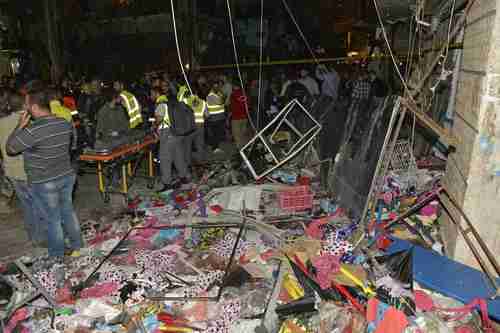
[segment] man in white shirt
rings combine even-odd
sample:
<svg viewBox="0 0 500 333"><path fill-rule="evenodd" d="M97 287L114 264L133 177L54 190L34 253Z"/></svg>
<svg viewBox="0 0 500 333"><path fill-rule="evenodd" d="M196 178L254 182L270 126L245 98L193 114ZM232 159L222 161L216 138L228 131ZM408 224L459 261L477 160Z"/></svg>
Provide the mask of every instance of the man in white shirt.
<svg viewBox="0 0 500 333"><path fill-rule="evenodd" d="M340 80L338 75L336 71L332 68L328 69L325 65L319 65L316 69L316 77L322 82L321 89L321 95L330 97L335 103L338 95L338 88Z"/></svg>
<svg viewBox="0 0 500 333"><path fill-rule="evenodd" d="M315 97L319 96L320 92L319 89L319 85L317 81L309 75L309 71L303 68L300 72L300 78L299 82L303 84L308 90L311 95L311 96Z"/></svg>

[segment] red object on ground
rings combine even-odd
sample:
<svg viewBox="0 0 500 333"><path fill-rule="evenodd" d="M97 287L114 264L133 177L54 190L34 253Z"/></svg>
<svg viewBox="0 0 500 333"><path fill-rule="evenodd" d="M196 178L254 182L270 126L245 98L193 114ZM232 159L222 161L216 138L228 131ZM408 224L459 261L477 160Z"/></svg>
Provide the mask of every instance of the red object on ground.
<svg viewBox="0 0 500 333"><path fill-rule="evenodd" d="M354 307L355 308L361 313L364 315L366 314L366 309L353 297L345 287L339 284L333 283L332 283L335 288L348 300L349 300Z"/></svg>
<svg viewBox="0 0 500 333"><path fill-rule="evenodd" d="M380 235L377 239L377 245L378 249L383 250L387 249L392 243L392 240L386 235Z"/></svg>
<svg viewBox="0 0 500 333"><path fill-rule="evenodd" d="M281 192L278 195L280 207L285 210L294 211L301 211L311 209L313 200L314 194L311 193L309 186L296 186L291 189Z"/></svg>
<svg viewBox="0 0 500 333"><path fill-rule="evenodd" d="M349 293L345 287L332 283L337 290L352 303L353 306L362 313L365 314L366 312L363 306ZM294 261L297 265L303 272L305 274L310 278L317 283L318 283L316 279L309 273L306 267L299 257L295 254L293 259Z"/></svg>
<svg viewBox="0 0 500 333"><path fill-rule="evenodd" d="M299 176L301 177L298 177L297 183L300 185L307 186L309 186L311 182L311 179L309 177L303 176Z"/></svg>
<svg viewBox="0 0 500 333"><path fill-rule="evenodd" d="M222 212L223 210L223 208L222 207L218 205L213 205L215 206L210 206L210 211L211 209L214 213L218 214Z"/></svg>

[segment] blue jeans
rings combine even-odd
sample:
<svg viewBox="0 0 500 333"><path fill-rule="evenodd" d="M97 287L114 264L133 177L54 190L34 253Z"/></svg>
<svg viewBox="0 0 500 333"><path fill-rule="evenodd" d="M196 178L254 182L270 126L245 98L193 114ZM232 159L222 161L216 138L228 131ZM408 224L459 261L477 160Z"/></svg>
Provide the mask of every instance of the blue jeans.
<svg viewBox="0 0 500 333"><path fill-rule="evenodd" d="M72 196L72 191L76 179L76 175L72 174L44 183L32 185L34 199L40 207L43 219L47 221L48 229L48 250L49 256L63 256L65 248L64 237L68 237L71 250L78 250L82 247L80 226L73 207Z"/></svg>
<svg viewBox="0 0 500 333"><path fill-rule="evenodd" d="M26 181L13 179L11 178L11 182L15 190L16 196L20 204L23 214L24 222L24 226L30 240L33 244L38 246L42 243L47 243L47 228L41 219L41 214L39 205L36 205L33 198L33 191L31 186Z"/></svg>

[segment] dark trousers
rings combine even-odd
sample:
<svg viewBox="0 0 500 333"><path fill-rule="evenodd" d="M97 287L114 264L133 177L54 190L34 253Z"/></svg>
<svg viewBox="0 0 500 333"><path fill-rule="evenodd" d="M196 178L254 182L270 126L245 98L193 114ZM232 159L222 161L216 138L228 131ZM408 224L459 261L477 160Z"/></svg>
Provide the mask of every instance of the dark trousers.
<svg viewBox="0 0 500 333"><path fill-rule="evenodd" d="M213 120L205 122L207 139L206 141L209 146L213 149L217 149L222 142L224 141L225 137L225 119L219 120Z"/></svg>

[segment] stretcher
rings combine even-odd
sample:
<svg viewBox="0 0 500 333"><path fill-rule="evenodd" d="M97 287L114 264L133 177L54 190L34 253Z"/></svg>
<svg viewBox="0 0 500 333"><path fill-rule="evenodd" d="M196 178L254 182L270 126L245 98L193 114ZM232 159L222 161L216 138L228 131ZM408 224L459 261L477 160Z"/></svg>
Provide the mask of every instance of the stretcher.
<svg viewBox="0 0 500 333"><path fill-rule="evenodd" d="M92 162L97 163L98 189L105 202L109 202L111 193L117 193L112 191L106 186L104 172L106 167L115 162L121 162L121 189L117 192L127 197L129 188L129 179L134 176L136 168L141 161L143 156L147 156L148 165L147 176L151 181L150 187L153 185L154 179L153 147L158 141L156 137L148 136L142 142L135 144L129 144L121 146L109 152L85 152L79 156L79 161ZM134 166L131 164L135 162Z"/></svg>

